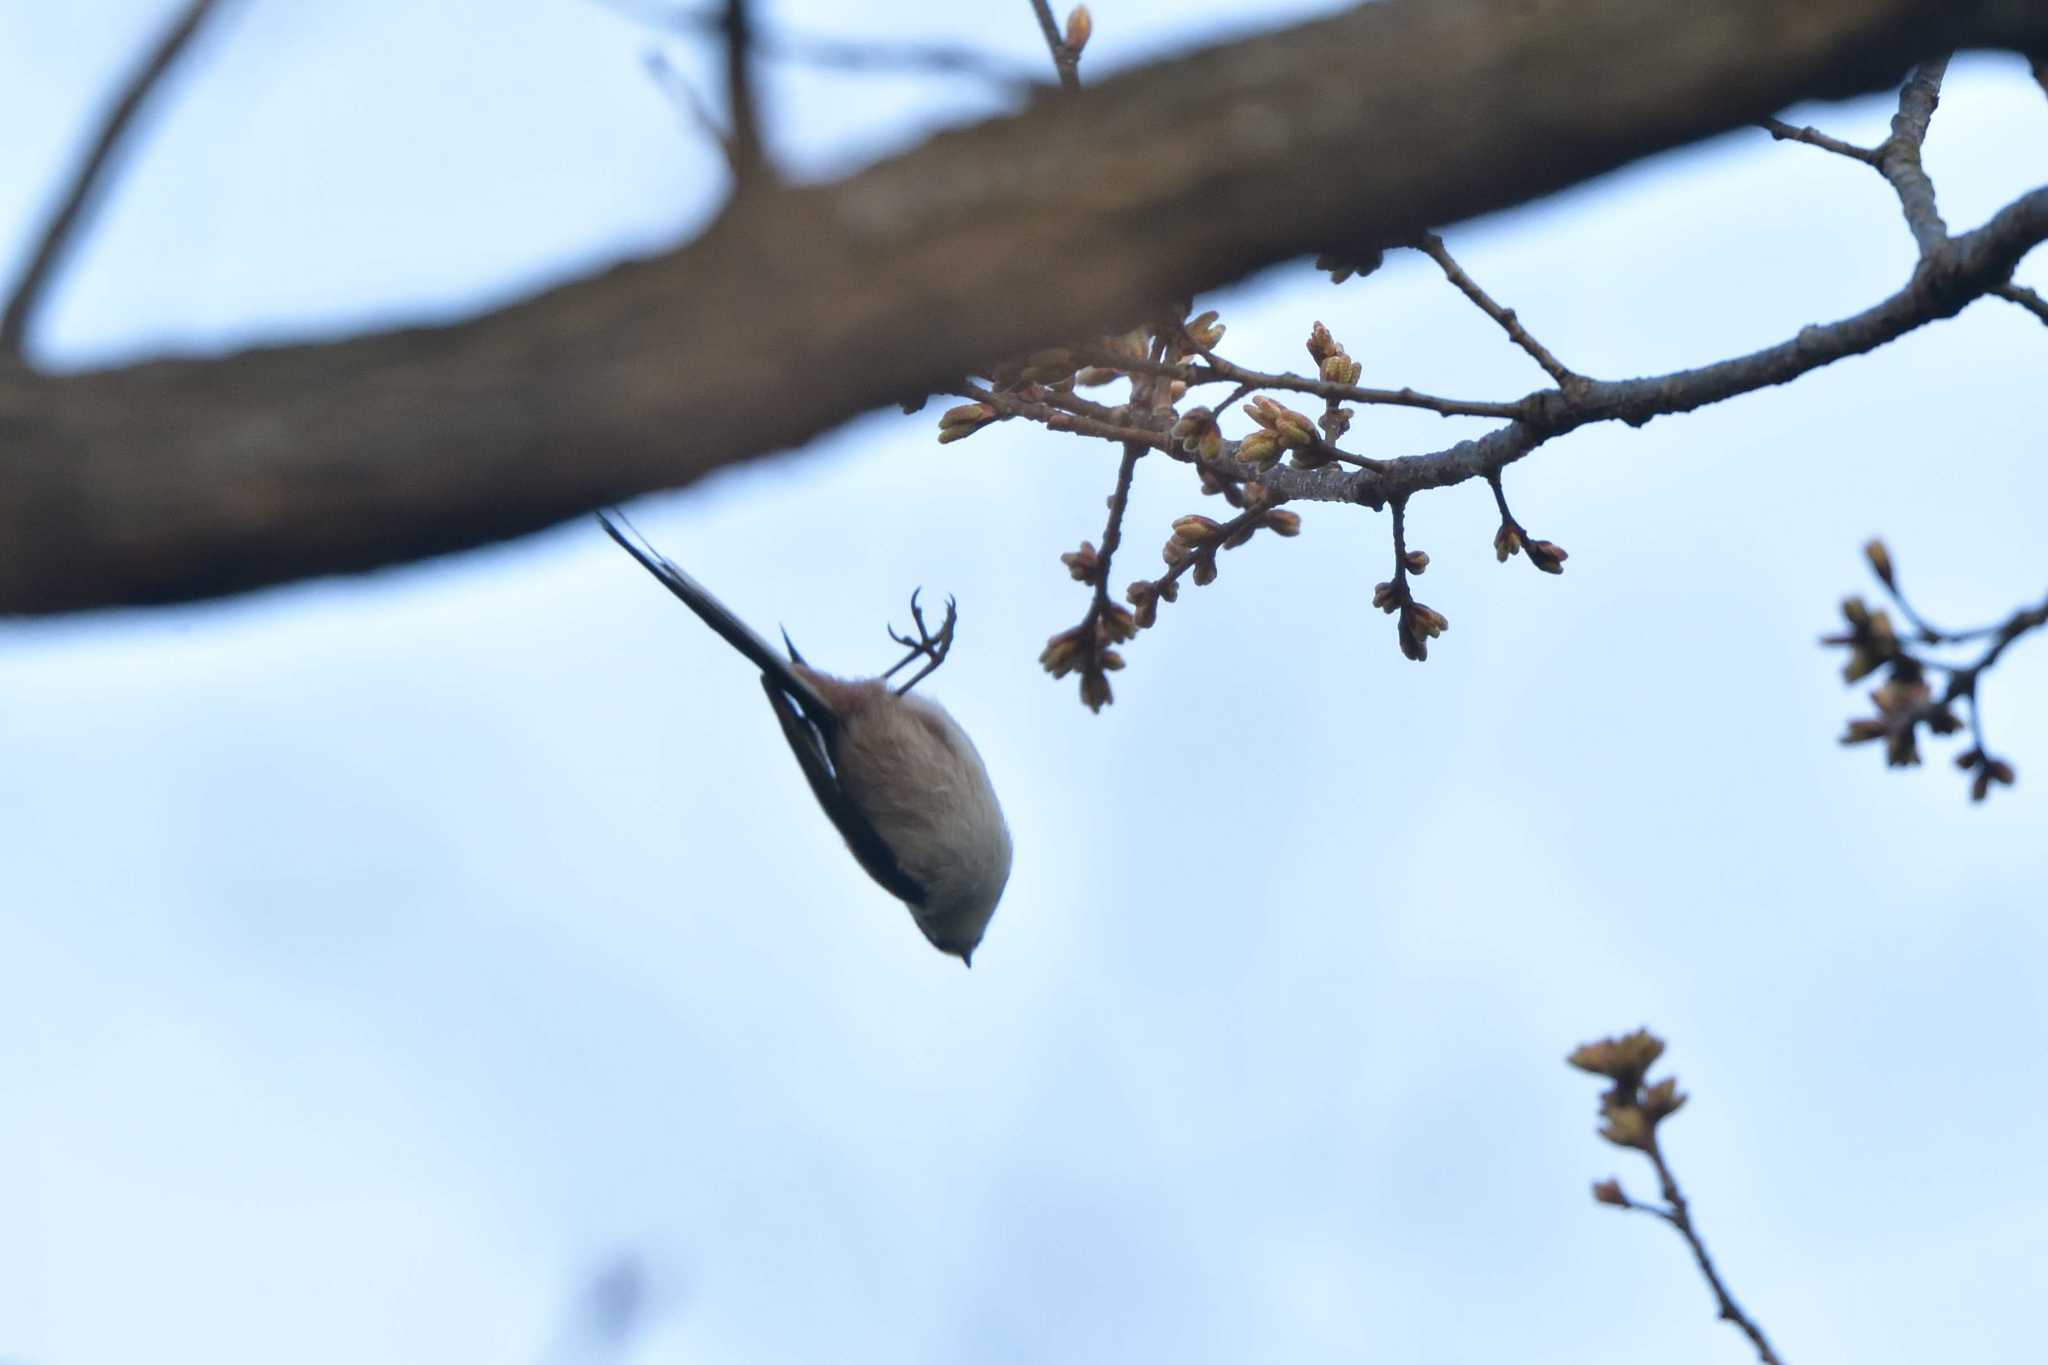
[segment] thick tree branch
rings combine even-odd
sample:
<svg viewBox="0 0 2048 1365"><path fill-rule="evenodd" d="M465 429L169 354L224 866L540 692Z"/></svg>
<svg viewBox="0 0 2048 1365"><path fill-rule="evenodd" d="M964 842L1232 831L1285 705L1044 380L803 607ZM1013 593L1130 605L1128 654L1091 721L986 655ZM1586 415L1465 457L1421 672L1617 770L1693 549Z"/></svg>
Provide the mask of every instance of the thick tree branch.
<svg viewBox="0 0 2048 1365"><path fill-rule="evenodd" d="M0 314L0 358L20 358L33 316L54 274L85 220L85 212L102 184L116 153L142 107L177 61L214 8L218 0L190 0L132 74L108 109L94 138L73 174L68 188L41 234L35 250Z"/></svg>
<svg viewBox="0 0 2048 1365"><path fill-rule="evenodd" d="M1161 302L1230 282L1263 265L1318 250L1376 246L1565 187L1648 154L1764 118L1790 102L1883 87L1919 58L1969 45L2048 51L2048 9L2027 0L1717 0L1394 1L1122 75L1011 117L955 132L837 184L748 195L697 242L458 325L64 377L0 374L0 611L37 612L179 600L405 561L534 530L603 504L796 444L872 406L947 386L963 369L1143 318ZM1962 305L1939 271L1817 349L1846 355ZM1701 403L1744 388L1751 361L1688 386ZM1612 416L1670 411L1651 396L1609 391ZM1463 456L1415 467L1449 482ZM1554 413L1507 442L1562 430ZM1794 344L1784 377L1812 367Z"/></svg>

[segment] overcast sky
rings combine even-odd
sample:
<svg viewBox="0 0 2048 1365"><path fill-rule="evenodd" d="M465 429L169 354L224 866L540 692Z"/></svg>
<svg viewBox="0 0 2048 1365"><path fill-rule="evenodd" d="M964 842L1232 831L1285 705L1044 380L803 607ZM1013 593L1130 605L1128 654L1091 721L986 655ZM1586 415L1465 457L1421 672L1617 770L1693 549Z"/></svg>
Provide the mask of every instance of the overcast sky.
<svg viewBox="0 0 2048 1365"><path fill-rule="evenodd" d="M1694 1098L1667 1143L1731 1283L1793 1361L2012 1357L2048 1268L2041 970L2048 939L2048 644L2019 648L1985 688L1994 743L2019 763L2020 787L1972 808L1944 750L1904 775L1833 741L1858 701L1817 643L1879 532L1931 613L1962 623L1996 618L2043 590L2040 390L2048 333L2017 309L1986 303L1871 355L1689 417L1560 439L1508 475L1519 518L1572 553L1562 579L1492 559L1492 501L1476 483L1416 501L1409 537L1434 560L1417 590L1453 624L1417 667L1367 600L1388 559L1384 521L1361 508L1307 507L1299 540L1258 539L1129 648L1115 707L1093 717L1034 658L1086 605L1056 555L1099 533L1116 450L1009 424L941 449L928 414L869 416L803 450L632 508L643 530L764 630L783 623L816 661L851 673L883 665L912 587L960 599L960 648L929 685L977 739L1010 814L1017 868L972 974L930 950L818 817L750 673L588 524L418 567L203 605L0 627L0 1358L45 1364L567 1360L593 1276L642 1287L632 1362L1571 1361L1744 1359L1672 1236L1590 1202L1589 1179L1643 1170L1592 1136L1596 1084L1561 1065L1573 1043L1648 1022ZM642 72L654 32L594 0L224 0L59 289L36 354L63 367L457 317L689 235L717 203L719 161ZM1906 278L1913 250L1888 190L1864 168L1753 132L1659 159L1560 199L1448 233L1464 264L1576 370L1614 379L1720 358L1868 306ZM1341 290L1297 264L1218 296L1237 360L1298 369L1310 321L1325 320L1376 383L1506 399L1544 380L1418 257ZM94 108L174 6L167 0L0 6L0 271L11 274ZM975 83L777 69L769 85L774 149L805 176L835 174L1004 102ZM1951 224L1967 228L2048 175L2048 102L2015 60L1979 58L1955 66L1927 153ZM1045 60L1027 4L784 2L769 21L810 32L971 42L1025 64ZM1092 70L1215 39L1248 7L1223 0L1101 0ZM1117 583L1149 569L1172 516L1204 508L1181 467L1146 462ZM1378 455L1432 449L1480 427L1374 410L1356 443ZM1889 113L1882 98L1792 115L1874 143ZM672 43L669 57L711 91L709 55ZM1261 23L1336 7L1264 4Z"/></svg>

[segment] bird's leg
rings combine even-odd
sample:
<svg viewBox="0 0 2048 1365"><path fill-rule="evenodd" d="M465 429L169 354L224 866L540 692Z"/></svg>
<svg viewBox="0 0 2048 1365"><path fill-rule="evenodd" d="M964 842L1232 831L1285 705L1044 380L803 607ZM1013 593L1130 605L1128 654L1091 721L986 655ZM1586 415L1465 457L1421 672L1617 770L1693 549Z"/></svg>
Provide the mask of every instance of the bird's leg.
<svg viewBox="0 0 2048 1365"><path fill-rule="evenodd" d="M911 596L911 612L919 637L914 640L889 628L890 638L910 651L882 675L886 680L921 658L926 661L923 667L896 690L897 696L906 693L944 661L953 643L957 619L957 603L949 596L945 620L935 637L929 630L919 603L920 589Z"/></svg>

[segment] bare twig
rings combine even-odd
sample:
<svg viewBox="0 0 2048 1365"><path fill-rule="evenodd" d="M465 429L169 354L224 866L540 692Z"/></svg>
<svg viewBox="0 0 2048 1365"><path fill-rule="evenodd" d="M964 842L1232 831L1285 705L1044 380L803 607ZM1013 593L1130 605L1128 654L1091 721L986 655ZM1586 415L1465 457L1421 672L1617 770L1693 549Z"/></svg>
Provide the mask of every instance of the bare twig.
<svg viewBox="0 0 2048 1365"><path fill-rule="evenodd" d="M2008 282L1989 291L1996 296L2009 301L2025 309L2045 324L2048 324L2048 300L2034 289Z"/></svg>
<svg viewBox="0 0 2048 1365"><path fill-rule="evenodd" d="M1940 92L1949 58L1944 55L1918 65L1901 89L1890 137L1880 150L1877 167L1893 187L1923 259L1933 256L1948 240L1948 229L1937 208L1935 189L1923 166L1922 151L1931 120L1939 102Z"/></svg>
<svg viewBox="0 0 2048 1365"><path fill-rule="evenodd" d="M1079 53L1067 43L1048 0L1031 0L1033 9L1057 70L1062 87L1070 93L1079 89L1078 63Z"/></svg>
<svg viewBox="0 0 2048 1365"><path fill-rule="evenodd" d="M1867 353L1935 319L1949 317L2007 280L2017 259L2048 236L2048 187L2014 200L1978 230L1949 239L1900 291L1864 312L1828 325L1809 326L1785 342L1750 354L1693 369L1625 381L1585 380L1572 398L1557 389L1533 394L1521 401L1522 416L1484 436L1435 451L1385 461L1383 470L1352 472L1276 468L1268 478L1276 493L1290 501L1356 502L1376 507L1393 498L1491 475L1557 437L1594 422L1617 420L1635 425L1783 383L1848 356Z"/></svg>
<svg viewBox="0 0 2048 1365"><path fill-rule="evenodd" d="M1418 392L1411 388L1389 390L1334 383L1319 378L1287 372L1271 373L1254 370L1212 355L1206 364L1148 362L1098 348L1084 347L1075 351L1085 362L1140 374L1156 374L1185 383L1191 387L1220 382L1239 384L1244 390L1271 389L1309 394L1328 400L1416 408L1448 416L1472 416L1511 420L1524 414L1523 403L1450 399ZM1217 405L1226 408L1241 393Z"/></svg>
<svg viewBox="0 0 2048 1365"><path fill-rule="evenodd" d="M1054 396L1048 391L1031 388L1010 392L993 391L967 382L951 391L988 405L1006 417L1019 417L1043 423L1049 430L1079 434L1122 443L1138 443L1160 451L1168 451L1171 443L1165 432L1116 418L1117 410L1075 399L1070 395ZM1075 411L1085 404L1096 412Z"/></svg>
<svg viewBox="0 0 2048 1365"><path fill-rule="evenodd" d="M1447 279L1502 328L1514 343L1524 350L1555 380L1566 395L1570 396L1587 381L1564 365L1522 326L1515 311L1496 303L1450 255L1440 236L1432 232L1425 232L1416 239L1416 248L1431 257L1443 271Z"/></svg>
<svg viewBox="0 0 2048 1365"><path fill-rule="evenodd" d="M751 0L725 0L723 26L727 102L731 134L730 153L737 193L747 191L770 174L761 132L759 105L753 79L754 45Z"/></svg>
<svg viewBox="0 0 2048 1365"><path fill-rule="evenodd" d="M1774 139L1801 142L1874 167L1879 166L1881 150L1864 147L1834 138L1810 126L1796 127L1775 118L1761 120L1760 126L1771 134Z"/></svg>
<svg viewBox="0 0 2048 1365"><path fill-rule="evenodd" d="M952 44L905 41L840 39L756 26L752 33L753 50L761 58L850 71L916 72L986 81L1002 86L1026 89L1044 88L1049 83L1036 72L976 48ZM600 0L604 4L650 26L681 33L719 37L725 29L724 11L617 0Z"/></svg>
<svg viewBox="0 0 2048 1365"><path fill-rule="evenodd" d="M1782 1365L1761 1328L1737 1303L1721 1277L1693 1221L1689 1206L1661 1150L1661 1145L1653 1130L1644 1152L1654 1167L1667 1208L1656 1212L1686 1240L1702 1275L1715 1297L1719 1316L1732 1324L1749 1339L1763 1365Z"/></svg>
<svg viewBox="0 0 2048 1365"><path fill-rule="evenodd" d="M2039 605L2017 611L1998 627L1991 629L1992 643L1978 659L1968 666L1953 670L1947 695L1952 699L1974 695L1979 678L1994 665L2011 645L2028 634L2048 625L2048 600ZM1965 634L1946 637L1952 641L1968 638Z"/></svg>
<svg viewBox="0 0 2048 1365"><path fill-rule="evenodd" d="M89 207L102 189L116 152L148 98L175 65L215 6L218 0L191 0L132 73L104 116L92 142L72 174L67 192L40 234L37 245L0 314L0 357L21 358L28 328L54 274L81 229Z"/></svg>
<svg viewBox="0 0 2048 1365"><path fill-rule="evenodd" d="M643 62L651 78L675 107L695 128L718 146L737 185L741 178L741 165L735 142L729 131L709 109L686 78L656 49L644 54Z"/></svg>

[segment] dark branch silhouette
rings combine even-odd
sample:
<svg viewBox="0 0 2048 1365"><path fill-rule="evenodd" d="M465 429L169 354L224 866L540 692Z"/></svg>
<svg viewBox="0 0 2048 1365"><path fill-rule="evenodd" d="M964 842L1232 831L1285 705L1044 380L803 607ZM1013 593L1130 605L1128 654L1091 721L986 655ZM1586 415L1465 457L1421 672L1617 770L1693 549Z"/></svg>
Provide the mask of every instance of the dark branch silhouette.
<svg viewBox="0 0 2048 1365"><path fill-rule="evenodd" d="M28 331L53 276L88 219L88 210L103 187L116 154L149 97L175 65L215 6L218 0L190 0L117 94L80 162L0 314L0 358L21 358Z"/></svg>

